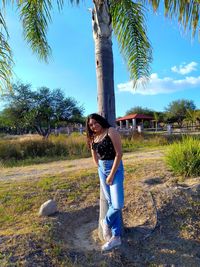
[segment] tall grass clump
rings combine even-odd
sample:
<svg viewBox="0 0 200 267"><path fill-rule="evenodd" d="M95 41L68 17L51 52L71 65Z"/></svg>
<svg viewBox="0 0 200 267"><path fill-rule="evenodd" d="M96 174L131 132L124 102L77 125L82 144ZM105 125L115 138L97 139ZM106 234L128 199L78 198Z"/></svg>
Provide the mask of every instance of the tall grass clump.
<svg viewBox="0 0 200 267"><path fill-rule="evenodd" d="M195 177L200 175L200 140L196 139L192 137L186 137L181 140L180 142L174 143L170 145L166 154L166 163L175 174L182 175L185 177Z"/></svg>
<svg viewBox="0 0 200 267"><path fill-rule="evenodd" d="M53 160L66 159L82 158L87 157L91 154L87 147L85 137L79 135L75 136L71 135L69 136L63 135L57 136L52 136L48 139L38 138L38 136L27 138L16 139L8 140L0 140L0 162L5 166L24 165L28 165L33 163L48 162Z"/></svg>
<svg viewBox="0 0 200 267"><path fill-rule="evenodd" d="M49 140L54 143L58 145L64 146L67 151L68 156L70 156L70 158L83 158L88 157L90 156L90 152L87 146L86 141L86 136L78 134L78 133L71 134L71 135L66 137L66 135L60 135L57 137L52 135Z"/></svg>
<svg viewBox="0 0 200 267"><path fill-rule="evenodd" d="M169 143L168 139L164 136L154 135L145 134L133 133L132 135L126 136L122 136L122 143L123 151L126 152L130 152L138 150L137 149L149 147L147 148L157 148L163 146L170 144Z"/></svg>

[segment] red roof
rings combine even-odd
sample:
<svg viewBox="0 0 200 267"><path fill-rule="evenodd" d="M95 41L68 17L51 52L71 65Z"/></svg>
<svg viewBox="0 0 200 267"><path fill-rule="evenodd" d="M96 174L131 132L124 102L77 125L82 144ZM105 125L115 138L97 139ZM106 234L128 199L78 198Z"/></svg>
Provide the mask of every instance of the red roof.
<svg viewBox="0 0 200 267"><path fill-rule="evenodd" d="M120 121L132 119L149 119L150 120L154 118L151 116L146 115L142 114L132 114L122 117L116 119L116 121Z"/></svg>

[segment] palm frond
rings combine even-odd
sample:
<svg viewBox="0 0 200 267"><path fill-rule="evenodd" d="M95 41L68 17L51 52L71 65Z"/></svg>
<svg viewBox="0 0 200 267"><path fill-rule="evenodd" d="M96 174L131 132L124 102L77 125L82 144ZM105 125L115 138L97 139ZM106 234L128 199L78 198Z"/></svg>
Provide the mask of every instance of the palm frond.
<svg viewBox="0 0 200 267"><path fill-rule="evenodd" d="M17 2L21 2L24 0L1 0L2 6L5 10L6 5L10 4L13 5L19 3Z"/></svg>
<svg viewBox="0 0 200 267"><path fill-rule="evenodd" d="M6 88L9 89L11 88L11 82L12 72L13 62L11 49L7 41L9 36L8 33L5 21L3 16L1 10L0 11L0 55L0 89L1 91Z"/></svg>
<svg viewBox="0 0 200 267"><path fill-rule="evenodd" d="M18 7L20 11L20 17L23 24L24 36L27 41L30 45L34 53L38 54L40 58L46 61L51 53L51 49L48 43L47 38L47 32L49 23L51 23L51 13L53 6L53 0L18 0ZM63 0L58 0L56 1L59 11L63 8L65 1ZM80 0L70 0L71 3L79 4Z"/></svg>
<svg viewBox="0 0 200 267"><path fill-rule="evenodd" d="M181 23L186 31L187 27L188 28L192 31L193 38L194 36L198 27L199 22L200 10L200 4L199 0L165 0L164 2L165 14L171 18L177 18L180 24ZM148 0L143 2L150 2L155 10L157 10L160 4L160 0ZM156 4L155 6L155 2L157 2Z"/></svg>
<svg viewBox="0 0 200 267"><path fill-rule="evenodd" d="M18 2L18 6L20 13L20 20L21 18L23 24L24 36L27 41L30 45L34 53L38 54L40 58L45 60L46 61L51 52L51 50L47 40L47 36L48 25L51 21L51 14L50 14L52 7L52 1L48 0L23 0L25 1L20 1Z"/></svg>
<svg viewBox="0 0 200 267"><path fill-rule="evenodd" d="M64 0L57 0L57 4L59 11L63 9L64 4Z"/></svg>
<svg viewBox="0 0 200 267"><path fill-rule="evenodd" d="M144 7L139 3L135 3L130 0L117 0L119 1L112 0L110 3L110 11L112 19L112 25L120 47L122 53L127 63L128 69L130 73L130 77L135 80L134 86L137 86L137 81L141 80L145 81L144 78L148 79L150 72L150 64L152 60L152 51L150 43L146 34L145 20L144 13Z"/></svg>
<svg viewBox="0 0 200 267"><path fill-rule="evenodd" d="M80 2L80 0L70 0L71 4L76 4L77 6Z"/></svg>

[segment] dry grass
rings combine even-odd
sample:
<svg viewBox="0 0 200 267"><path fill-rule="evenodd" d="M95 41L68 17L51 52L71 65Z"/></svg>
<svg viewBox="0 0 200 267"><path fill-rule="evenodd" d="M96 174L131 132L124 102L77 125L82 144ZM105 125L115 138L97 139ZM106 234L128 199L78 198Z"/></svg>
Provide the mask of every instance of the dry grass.
<svg viewBox="0 0 200 267"><path fill-rule="evenodd" d="M200 204L198 179L190 179L182 182L169 171L164 163L162 151L150 151L124 154L125 174L125 206L123 213L125 227L125 234L123 240L123 246L119 249L103 255L99 250L101 244L97 236L99 185L96 169L93 167L91 159L87 159L75 161L66 161L20 168L2 169L3 179L0 183L0 266L39 266L74 267L127 266L131 267L156 266L200 266L199 244L200 240L199 209ZM59 213L54 216L46 218L41 218L37 215L40 204L50 198L55 198L58 204Z"/></svg>
<svg viewBox="0 0 200 267"><path fill-rule="evenodd" d="M5 167L22 166L31 165L41 163L46 163L66 159L85 158L90 156L90 151L86 144L86 136L76 133L69 136L63 135L56 136L52 135L47 140L38 135L9 136L2 138L0 142L0 165ZM147 149L151 148L156 149L163 147L169 142L168 138L164 136L150 135L135 135L129 138L122 138L123 152L129 152L138 151L138 149Z"/></svg>

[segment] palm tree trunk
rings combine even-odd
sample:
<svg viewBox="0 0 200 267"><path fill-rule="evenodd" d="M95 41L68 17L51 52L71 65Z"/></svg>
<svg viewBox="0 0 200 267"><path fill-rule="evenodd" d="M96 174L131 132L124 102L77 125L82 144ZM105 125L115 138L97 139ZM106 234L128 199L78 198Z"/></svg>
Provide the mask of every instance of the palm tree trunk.
<svg viewBox="0 0 200 267"><path fill-rule="evenodd" d="M100 1L96 0L94 3L94 7L92 15L93 27L93 34L95 45L95 51L96 69L98 97L97 99L98 105L98 110L99 114L103 116L108 120L111 125L115 126L115 107L114 84L114 74L113 57L112 42L111 37L112 39L112 33L111 18L109 12L108 5L108 1Z"/></svg>
<svg viewBox="0 0 200 267"><path fill-rule="evenodd" d="M106 40L102 39L97 42L95 46L96 46L96 73L97 77L98 99L98 112L103 116L109 121L111 125L115 126L115 99L114 95L113 66L113 59L112 46L111 41Z"/></svg>
<svg viewBox="0 0 200 267"><path fill-rule="evenodd" d="M97 100L98 104L98 110L99 114L105 117L109 122L113 126L115 126L115 107L114 84L114 71L113 64L112 37L112 33L111 18L109 13L108 4L107 0L103 1L95 0L94 3L94 7L92 13L93 30L93 34L95 45L96 74L97 78L97 84L98 96ZM107 212L108 208L107 202L104 195L102 188L100 186L100 204L99 221L104 218ZM99 229L98 233L101 240L103 240L102 229L99 222Z"/></svg>

